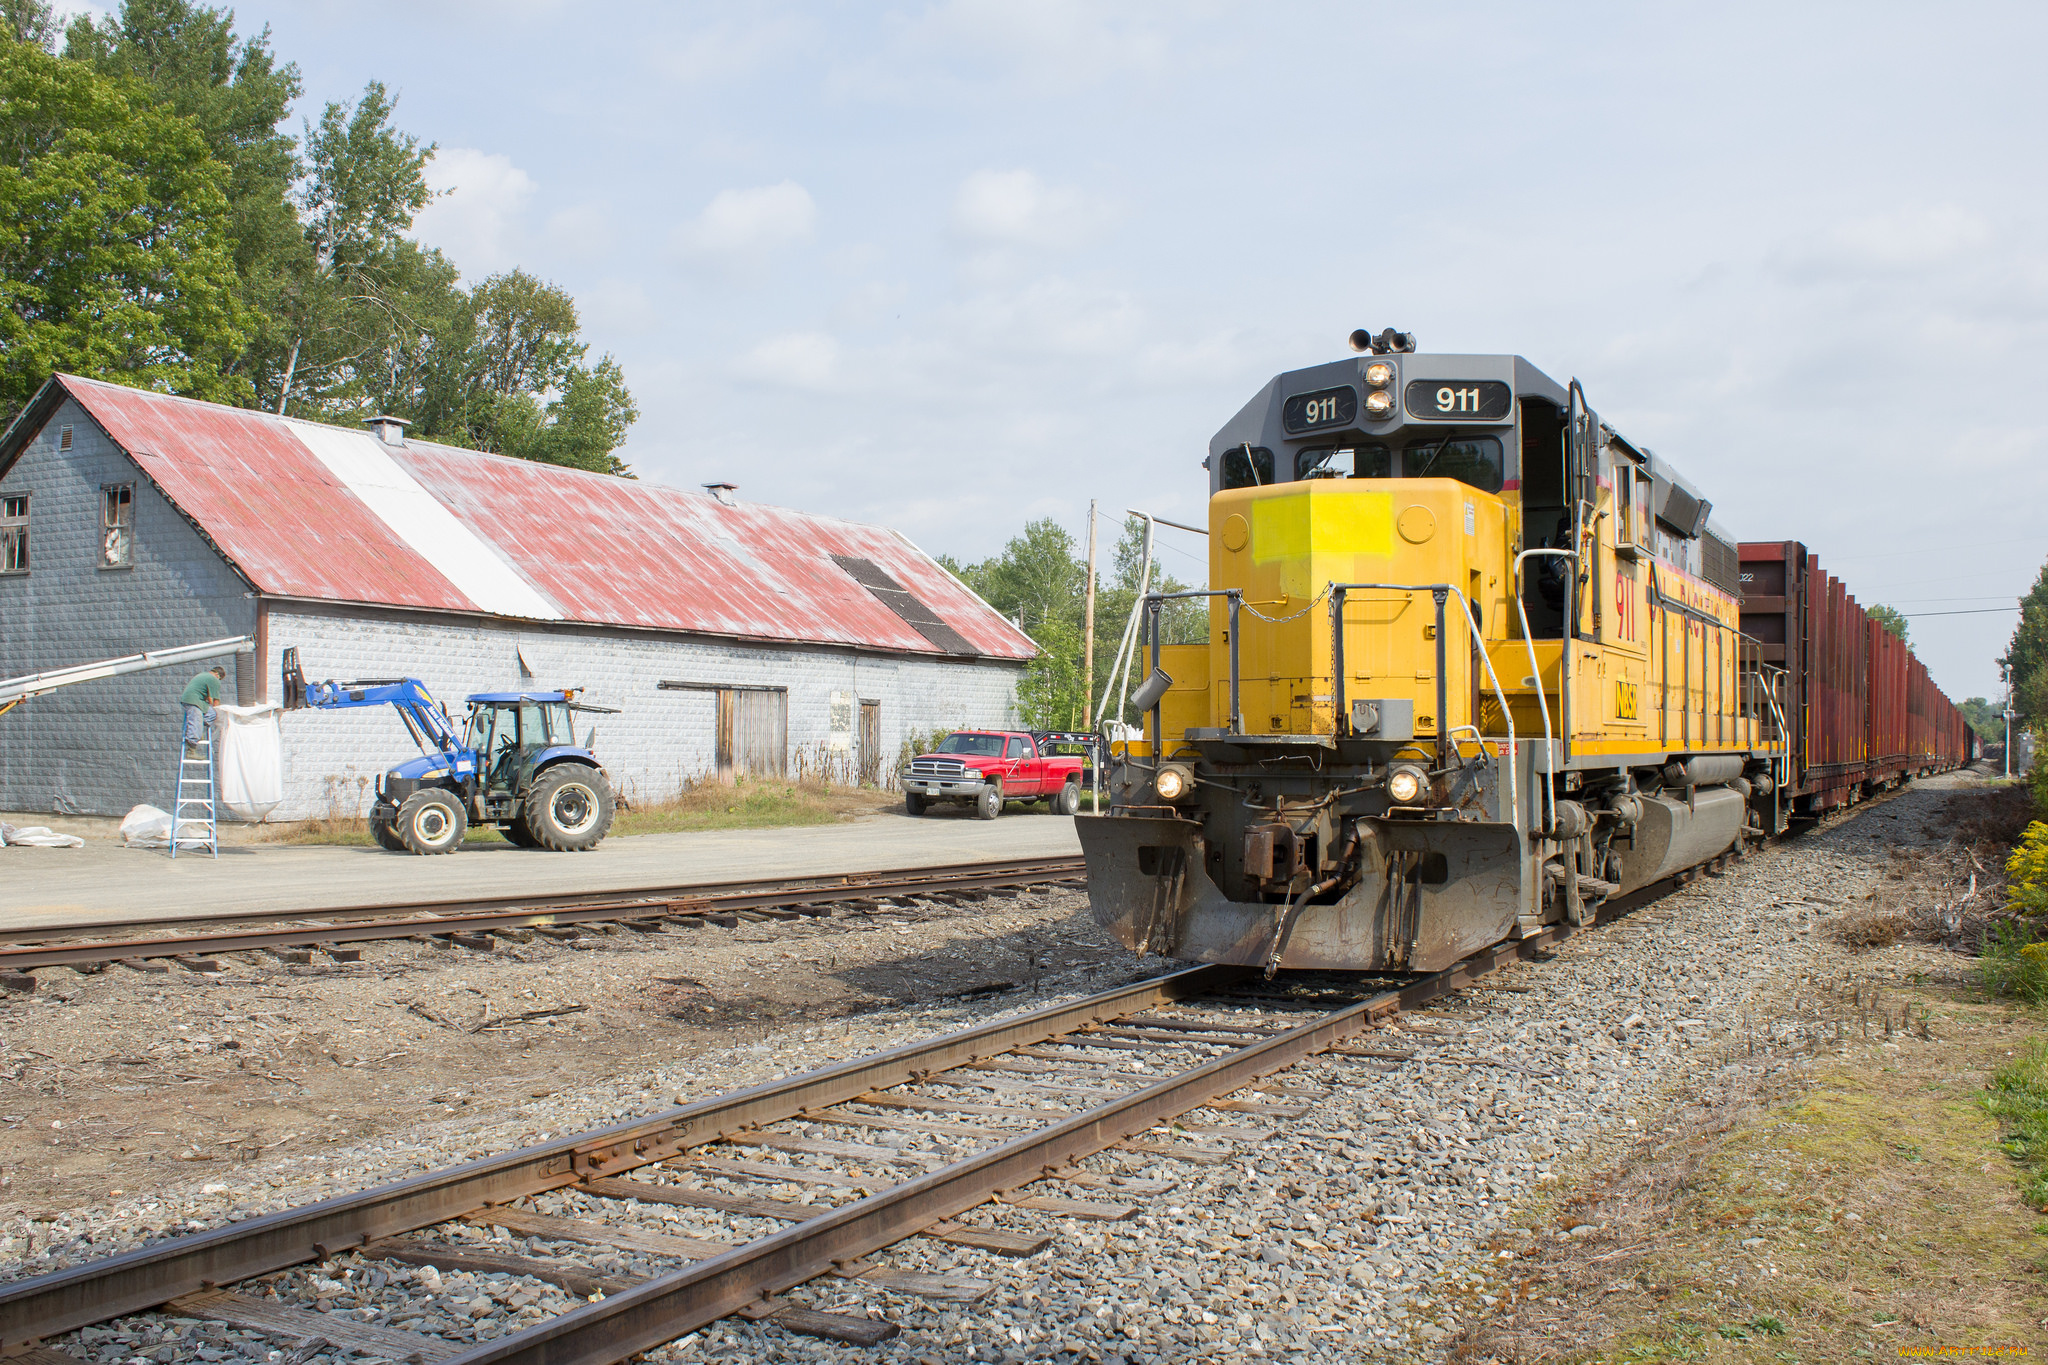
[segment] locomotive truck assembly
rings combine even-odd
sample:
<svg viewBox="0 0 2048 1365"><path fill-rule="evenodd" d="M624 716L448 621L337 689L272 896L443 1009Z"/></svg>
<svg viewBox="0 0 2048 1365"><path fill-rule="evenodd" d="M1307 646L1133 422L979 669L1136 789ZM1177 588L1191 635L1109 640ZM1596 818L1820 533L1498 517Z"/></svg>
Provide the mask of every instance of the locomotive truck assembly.
<svg viewBox="0 0 2048 1365"><path fill-rule="evenodd" d="M1132 698L1147 720L1143 738L1117 743L1110 767L1110 814L1079 817L1095 918L1129 947L1185 960L1287 968L1436 971L1494 943L1593 919L1602 903L1714 862L1870 790L1968 761L1968 728L1918 664L1794 543L1741 546L1714 524L1705 492L1665 459L1599 420L1577 380L1560 384L1518 355L1419 354L1409 333L1352 334L1358 357L1279 374L1213 437L1208 455L1210 588L1140 601L1152 673ZM1175 597L1207 599L1209 642L1162 645L1160 614Z"/></svg>

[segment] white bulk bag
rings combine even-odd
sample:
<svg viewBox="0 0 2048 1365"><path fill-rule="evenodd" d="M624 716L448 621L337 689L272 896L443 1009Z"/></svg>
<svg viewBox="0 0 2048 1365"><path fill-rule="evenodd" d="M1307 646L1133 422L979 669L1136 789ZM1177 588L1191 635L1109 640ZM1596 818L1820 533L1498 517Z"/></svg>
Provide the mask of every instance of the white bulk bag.
<svg viewBox="0 0 2048 1365"><path fill-rule="evenodd" d="M123 820L120 829L124 842L131 846L168 846L172 820L169 813L151 805L142 804L133 808Z"/></svg>
<svg viewBox="0 0 2048 1365"><path fill-rule="evenodd" d="M253 707L221 705L215 709L219 804L244 821L260 821L283 800L283 763L279 718L281 707L267 703Z"/></svg>

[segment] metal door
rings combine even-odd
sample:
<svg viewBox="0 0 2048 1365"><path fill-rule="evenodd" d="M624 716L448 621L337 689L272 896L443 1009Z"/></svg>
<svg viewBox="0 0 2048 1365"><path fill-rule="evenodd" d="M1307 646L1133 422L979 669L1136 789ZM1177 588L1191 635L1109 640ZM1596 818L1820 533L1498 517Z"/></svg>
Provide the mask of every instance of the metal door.
<svg viewBox="0 0 2048 1365"><path fill-rule="evenodd" d="M860 703L858 739L858 781L864 785L879 785L881 773L880 730L880 701L863 699Z"/></svg>
<svg viewBox="0 0 2048 1365"><path fill-rule="evenodd" d="M781 689L721 689L718 693L717 767L720 778L728 781L739 775L783 777L787 771L787 692Z"/></svg>

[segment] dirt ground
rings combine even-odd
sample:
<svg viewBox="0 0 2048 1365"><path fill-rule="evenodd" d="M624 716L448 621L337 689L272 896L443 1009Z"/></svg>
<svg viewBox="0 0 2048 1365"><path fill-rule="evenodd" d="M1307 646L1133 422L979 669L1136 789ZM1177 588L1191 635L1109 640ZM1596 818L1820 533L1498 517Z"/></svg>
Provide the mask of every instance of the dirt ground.
<svg viewBox="0 0 2048 1365"><path fill-rule="evenodd" d="M2021 1174L1983 1103L1992 1075L2048 1033L2048 1012L1984 994L1957 926L1979 915L1975 873L1995 881L1996 852L1972 835L2000 794L1990 790L1953 797L1937 823L1960 838L1914 854L1899 853L1873 904L1848 904L1826 926L1841 946L1828 968L1746 1007L1745 1022L1716 1065L1703 1065L1635 1143L1600 1153L1582 1176L1526 1211L1524 1235L1500 1240L1493 1282L1451 1358L1456 1362L1845 1361L1916 1355L2024 1354L2048 1344L2048 1220L2021 1200Z"/></svg>
<svg viewBox="0 0 2048 1365"><path fill-rule="evenodd" d="M91 976L45 968L34 996L0 996L0 1223L40 1218L196 1176L230 1182L251 1163L364 1143L432 1117L506 1113L559 1087L635 1075L802 1020L830 1020L919 1001L998 997L1028 1002L1032 993L1092 989L1131 974L1137 961L1091 924L1084 895L1063 890L999 895L955 905L924 901L877 915L640 933L616 927L574 948L539 937L484 952L405 941L367 944L361 963L297 966L254 954L221 959L226 971L142 973L118 966ZM648 1095L645 1109L659 1108L670 1097Z"/></svg>

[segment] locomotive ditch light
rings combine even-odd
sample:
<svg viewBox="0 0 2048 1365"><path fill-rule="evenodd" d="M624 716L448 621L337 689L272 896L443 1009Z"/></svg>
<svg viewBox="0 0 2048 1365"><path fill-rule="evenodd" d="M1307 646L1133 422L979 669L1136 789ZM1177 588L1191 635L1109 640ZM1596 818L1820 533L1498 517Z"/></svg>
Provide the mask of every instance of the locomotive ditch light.
<svg viewBox="0 0 2048 1365"><path fill-rule="evenodd" d="M1384 390L1370 391L1365 397L1364 404L1366 412L1374 418L1383 418L1390 415L1394 406L1393 394Z"/></svg>
<svg viewBox="0 0 2048 1365"><path fill-rule="evenodd" d="M1154 777L1154 788L1161 800L1170 803L1179 800L1190 792L1194 784L1192 771L1184 765L1168 763L1160 768Z"/></svg>
<svg viewBox="0 0 2048 1365"><path fill-rule="evenodd" d="M1365 368L1364 375L1366 383L1373 389L1383 389L1390 383L1394 375L1393 365L1383 362L1374 362Z"/></svg>
<svg viewBox="0 0 2048 1365"><path fill-rule="evenodd" d="M1389 773L1385 781L1385 791L1391 803L1397 805L1411 805L1417 803L1427 784L1427 774L1421 769L1412 765L1397 765Z"/></svg>

